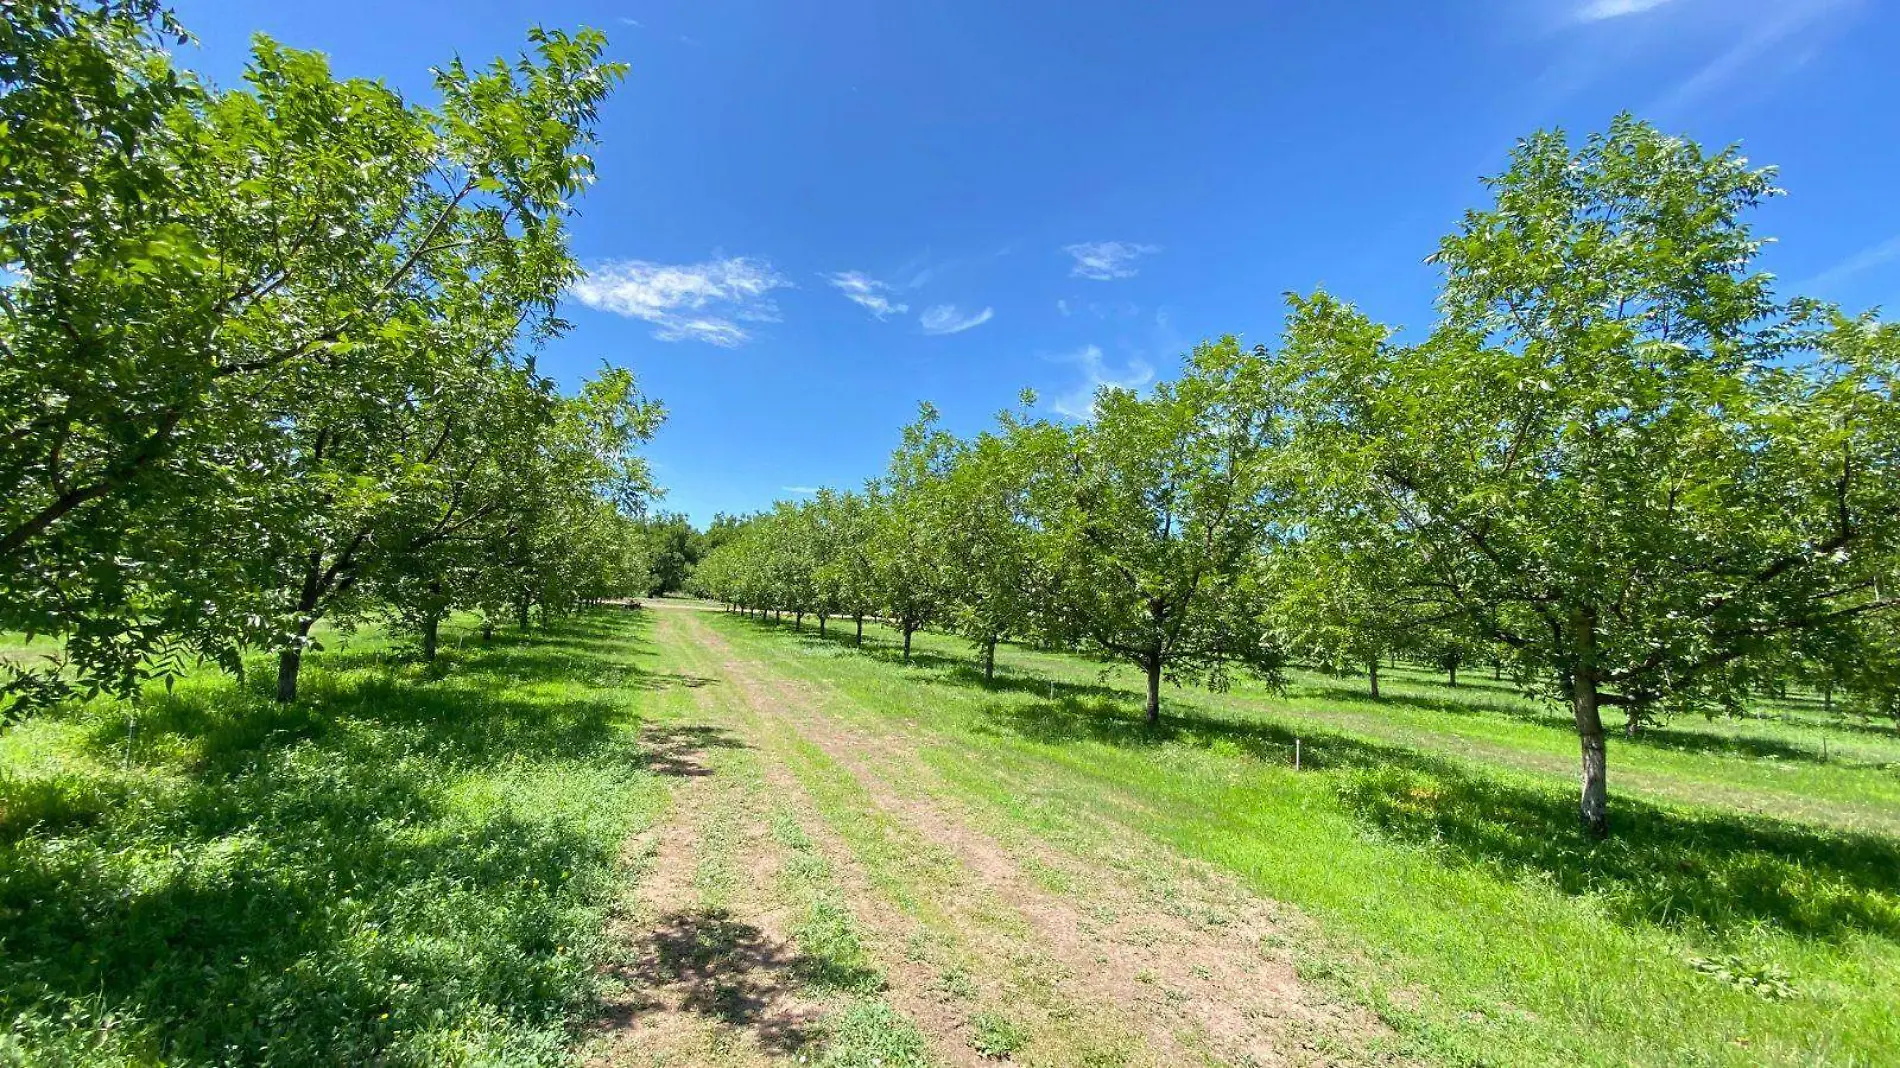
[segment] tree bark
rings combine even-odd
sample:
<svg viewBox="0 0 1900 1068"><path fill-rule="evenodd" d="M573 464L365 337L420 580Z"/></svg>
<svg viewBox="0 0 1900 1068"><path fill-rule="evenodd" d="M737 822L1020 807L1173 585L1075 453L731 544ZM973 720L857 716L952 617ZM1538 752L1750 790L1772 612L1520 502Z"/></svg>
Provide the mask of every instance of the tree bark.
<svg viewBox="0 0 1900 1068"><path fill-rule="evenodd" d="M285 649L280 654L275 700L280 704L288 704L296 700L301 661L301 649Z"/></svg>
<svg viewBox="0 0 1900 1068"><path fill-rule="evenodd" d="M425 663L433 663L436 659L439 641L439 616L433 612L427 615L423 623L422 634L422 655Z"/></svg>
<svg viewBox="0 0 1900 1068"><path fill-rule="evenodd" d="M1380 661L1376 656L1369 661L1368 668L1370 691L1371 697L1377 700L1380 696L1379 683Z"/></svg>
<svg viewBox="0 0 1900 1068"><path fill-rule="evenodd" d="M906 663L910 660L912 643L912 637L915 630L908 622L903 625L903 658Z"/></svg>
<svg viewBox="0 0 1900 1068"><path fill-rule="evenodd" d="M1447 664L1448 676L1448 684L1450 688L1456 688L1458 685L1457 673L1458 669L1456 662Z"/></svg>
<svg viewBox="0 0 1900 1068"><path fill-rule="evenodd" d="M802 618L805 613L802 611L797 611L795 614L795 630L802 630Z"/></svg>
<svg viewBox="0 0 1900 1068"><path fill-rule="evenodd" d="M528 599L524 598L517 602L517 623L520 630L527 631L530 627L530 603Z"/></svg>
<svg viewBox="0 0 1900 1068"><path fill-rule="evenodd" d="M820 637L826 636L827 616L822 613L818 615L818 624L819 622L818 632Z"/></svg>
<svg viewBox="0 0 1900 1068"><path fill-rule="evenodd" d="M997 640L993 637L985 641L983 653L983 669L986 682L994 680L995 658Z"/></svg>
<svg viewBox="0 0 1900 1068"><path fill-rule="evenodd" d="M856 631L855 644L861 647L863 639L863 615L855 616Z"/></svg>
<svg viewBox="0 0 1900 1068"><path fill-rule="evenodd" d="M1153 726L1158 725L1160 713L1160 691L1162 676L1162 659L1158 654L1145 659L1147 690L1145 713L1148 725Z"/></svg>
<svg viewBox="0 0 1900 1068"><path fill-rule="evenodd" d="M1594 838L1601 839L1607 836L1606 744L1600 713L1597 681L1590 671L1575 673L1572 682L1572 707L1581 747L1582 777L1579 816L1585 832Z"/></svg>

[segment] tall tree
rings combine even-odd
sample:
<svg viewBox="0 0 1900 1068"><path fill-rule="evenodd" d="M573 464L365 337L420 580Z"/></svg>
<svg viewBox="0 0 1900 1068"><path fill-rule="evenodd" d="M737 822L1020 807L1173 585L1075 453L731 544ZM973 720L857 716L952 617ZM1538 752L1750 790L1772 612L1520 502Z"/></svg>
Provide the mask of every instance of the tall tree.
<svg viewBox="0 0 1900 1068"><path fill-rule="evenodd" d="M1331 473L1333 510L1376 517L1414 565L1400 574L1413 594L1459 612L1474 635L1513 649L1525 676L1541 680L1570 704L1581 749L1580 820L1591 835L1607 834L1604 705L1640 718L1721 695L1735 660L1765 652L1800 632L1837 627L1894 602L1873 592L1900 533L1900 331L1802 301L1779 304L1753 262L1760 246L1744 217L1774 190L1770 173L1624 117L1575 149L1557 132L1521 141L1487 211L1472 211L1434 257L1445 273L1441 323L1422 345L1400 346L1356 311L1322 294L1294 301L1288 340L1301 386L1302 433L1312 468Z"/></svg>

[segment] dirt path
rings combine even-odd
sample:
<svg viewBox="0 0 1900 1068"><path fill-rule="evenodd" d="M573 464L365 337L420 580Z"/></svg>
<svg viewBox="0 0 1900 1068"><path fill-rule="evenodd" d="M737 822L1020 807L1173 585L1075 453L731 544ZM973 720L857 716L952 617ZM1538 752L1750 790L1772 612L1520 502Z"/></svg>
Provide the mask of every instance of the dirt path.
<svg viewBox="0 0 1900 1068"><path fill-rule="evenodd" d="M801 1064L818 1037L823 1005L800 988L801 957L788 932L787 909L772 891L782 858L769 833L757 798L744 782L735 752L745 746L720 727L703 724L652 726L642 734L651 765L678 779L671 818L627 845L623 861L639 890L618 912L609 933L620 949L608 971L617 992L607 1000L589 1046L589 1063L601 1065ZM710 703L696 695L701 710Z"/></svg>
<svg viewBox="0 0 1900 1068"><path fill-rule="evenodd" d="M734 649L694 608L661 606L660 642L688 643L704 657L699 670L728 682L734 731L760 750L773 792L788 798L836 867L857 917L872 932L890 969L889 1001L924 1029L941 1061L983 1064L976 1050L995 1038L997 1020L1019 1030L1011 1056L1022 1063L1181 1064L1215 1063L1243 1065L1361 1063L1383 1028L1368 1013L1331 1004L1300 983L1292 968L1282 910L1187 862L1160 858L1179 867L1161 888L1015 835L1007 842L989 832L903 739L854 727L836 712L849 699L820 685L793 679ZM651 881L660 883L668 867L660 862Z"/></svg>

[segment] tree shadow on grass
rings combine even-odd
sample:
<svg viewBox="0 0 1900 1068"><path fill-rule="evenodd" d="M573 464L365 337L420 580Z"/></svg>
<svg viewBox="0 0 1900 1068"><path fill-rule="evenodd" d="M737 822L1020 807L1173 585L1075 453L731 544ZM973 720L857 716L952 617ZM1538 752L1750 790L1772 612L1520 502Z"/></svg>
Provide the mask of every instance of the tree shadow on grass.
<svg viewBox="0 0 1900 1068"><path fill-rule="evenodd" d="M464 1042L503 1059L523 1059L558 1035L589 991L585 959L611 888L624 816L617 798L633 796L644 776L701 774L690 754L739 743L710 727L639 731L627 703L583 686L530 697L491 684L488 658L473 657L440 682L420 682L390 671L344 670L319 653L300 702L279 707L245 686L204 684L149 698L129 735L123 715L106 706L74 712L79 747L96 755L42 775L0 775L0 1013L34 1015L71 1043L113 1040L132 1061L379 1063L407 1043ZM101 1038L102 1013L115 1014L118 1037ZM510 672L539 655L526 642Z"/></svg>
<svg viewBox="0 0 1900 1068"><path fill-rule="evenodd" d="M1813 747L1788 741L1748 735L1729 735L1671 729L1666 726L1654 726L1643 729L1635 739L1623 738L1623 744L1636 747L1662 749L1680 752L1820 764L1822 759L1818 743ZM1837 757L1827 762L1838 767L1843 762Z"/></svg>
<svg viewBox="0 0 1900 1068"><path fill-rule="evenodd" d="M1511 698L1495 690L1481 691L1474 687L1468 688L1466 697L1434 696L1386 691L1374 699L1365 685L1354 686L1325 680L1303 680L1291 688L1295 696L1332 701L1348 702L1363 707L1395 706L1458 717L1493 717L1515 720L1558 729L1567 729L1570 722L1565 714L1552 706Z"/></svg>
<svg viewBox="0 0 1900 1068"><path fill-rule="evenodd" d="M1707 810L1686 811L1622 797L1612 797L1613 837L1592 843L1579 832L1574 795L1561 787L1538 787L1516 777L1498 776L1420 752L1303 727L1296 731L1271 722L1233 719L1175 707L1152 729L1126 701L1067 696L1023 704L999 702L985 711L990 729L1047 744L1089 742L1121 748L1180 747L1242 753L1276 765L1289 765L1297 734L1305 768L1333 772L1336 795L1354 819L1392 838L1433 850L1450 863L1486 867L1507 880L1529 879L1596 900L1622 922L1697 925L1718 933L1739 932L1758 923L1773 924L1805 938L1838 939L1862 932L1900 940L1900 841Z"/></svg>
<svg viewBox="0 0 1900 1068"><path fill-rule="evenodd" d="M1126 695L1127 691L1105 683L1090 684L1055 680L1014 670L999 663L992 678L984 676L975 649L967 656L960 657L914 647L908 663L911 667L938 673L932 682L967 686L994 691L1047 695L1095 696L1105 698ZM783 635L810 649L821 649L833 654L840 649L891 665L905 665L900 644L886 640L867 639L863 646L857 645L851 629L834 627L821 636L812 626L801 631ZM765 629L791 628L790 623L746 619L752 625Z"/></svg>
<svg viewBox="0 0 1900 1068"><path fill-rule="evenodd" d="M1321 682L1305 682L1297 687L1300 696L1351 702L1361 706L1395 705L1458 718L1492 717L1536 725L1570 737L1575 730L1568 712L1550 702L1542 706L1534 702L1507 704L1495 698L1473 701L1449 697L1386 693L1375 701L1364 690ZM1634 738L1622 737L1622 745L1752 759L1766 759L1820 764L1824 762L1818 743L1812 745L1751 735L1727 735L1671 728L1667 723L1648 726ZM1839 757L1824 761L1832 766L1842 766Z"/></svg>
<svg viewBox="0 0 1900 1068"><path fill-rule="evenodd" d="M715 1020L732 1029L752 1034L764 1049L782 1055L795 1054L822 1037L821 1014L816 1004L795 1002L788 997L815 963L789 944L774 939L755 926L735 919L725 909L696 909L673 912L658 918L632 964L613 969L613 974L632 986L635 998L607 1005L606 1024L625 1027L663 1006L653 993L669 988L681 1011Z"/></svg>

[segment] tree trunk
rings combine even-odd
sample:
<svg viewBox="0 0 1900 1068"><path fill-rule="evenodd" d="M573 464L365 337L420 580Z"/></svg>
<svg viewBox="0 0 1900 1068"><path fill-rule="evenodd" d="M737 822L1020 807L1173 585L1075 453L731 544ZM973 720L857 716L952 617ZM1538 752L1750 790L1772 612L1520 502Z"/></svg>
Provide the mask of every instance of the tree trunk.
<svg viewBox="0 0 1900 1068"><path fill-rule="evenodd" d="M288 704L296 700L301 661L301 648L283 650L280 654L275 701L280 704Z"/></svg>
<svg viewBox="0 0 1900 1068"><path fill-rule="evenodd" d="M795 630L802 630L802 618L805 613L802 611L797 611L795 614Z"/></svg>
<svg viewBox="0 0 1900 1068"><path fill-rule="evenodd" d="M492 641L494 628L494 624L492 620L484 618L482 626L481 639L483 643L488 643Z"/></svg>
<svg viewBox="0 0 1900 1068"><path fill-rule="evenodd" d="M1572 682L1572 708L1581 746L1582 776L1579 816L1586 833L1597 839L1606 838L1608 831L1606 809L1607 805L1605 736L1600 716L1597 681L1589 671L1575 673Z"/></svg>
<svg viewBox="0 0 1900 1068"><path fill-rule="evenodd" d="M910 660L912 643L912 637L915 630L908 622L903 625L903 658L906 663Z"/></svg>
<svg viewBox="0 0 1900 1068"><path fill-rule="evenodd" d="M1368 668L1370 691L1371 697L1377 700L1380 696L1379 683L1380 661L1376 656L1369 661Z"/></svg>
<svg viewBox="0 0 1900 1068"><path fill-rule="evenodd" d="M986 682L994 680L995 658L997 640L993 637L985 641L983 655L983 669Z"/></svg>
<svg viewBox="0 0 1900 1068"><path fill-rule="evenodd" d="M530 615L530 603L528 599L524 598L517 602L517 622L519 629L525 631L529 629L531 624Z"/></svg>
<svg viewBox="0 0 1900 1068"><path fill-rule="evenodd" d="M1447 663L1448 677L1448 684L1450 688L1455 688L1459 685L1457 676L1458 668L1456 663Z"/></svg>
<svg viewBox="0 0 1900 1068"><path fill-rule="evenodd" d="M824 613L818 614L818 632L820 637L826 636L827 617Z"/></svg>
<svg viewBox="0 0 1900 1068"><path fill-rule="evenodd" d="M861 647L863 639L863 626L864 620L862 614L854 617L856 628L855 644Z"/></svg>
<svg viewBox="0 0 1900 1068"><path fill-rule="evenodd" d="M1494 662L1494 681L1501 681L1502 677L1502 661Z"/></svg>
<svg viewBox="0 0 1900 1068"><path fill-rule="evenodd" d="M423 660L427 663L433 663L436 659L439 641L439 615L430 612L425 618L422 630L422 650Z"/></svg>
<svg viewBox="0 0 1900 1068"><path fill-rule="evenodd" d="M1160 712L1160 691L1162 676L1162 659L1158 654L1147 658L1144 665L1146 670L1147 694L1145 712L1148 726L1158 725Z"/></svg>

